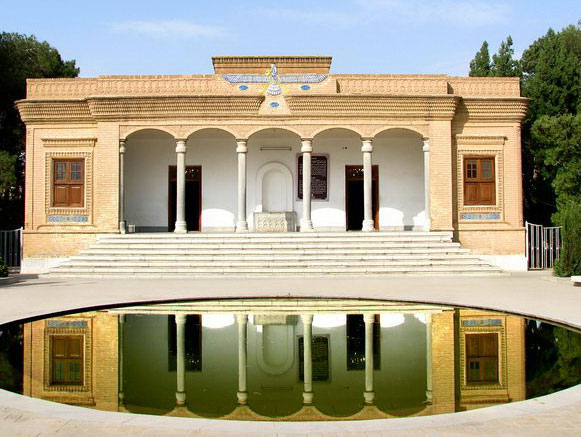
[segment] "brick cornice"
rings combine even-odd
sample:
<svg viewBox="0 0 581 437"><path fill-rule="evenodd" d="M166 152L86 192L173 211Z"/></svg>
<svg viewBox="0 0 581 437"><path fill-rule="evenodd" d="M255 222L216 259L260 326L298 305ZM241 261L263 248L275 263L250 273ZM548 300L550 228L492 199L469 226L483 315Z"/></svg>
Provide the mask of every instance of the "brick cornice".
<svg viewBox="0 0 581 437"><path fill-rule="evenodd" d="M397 96L375 95L335 95L323 95L287 96L286 100L293 115L317 115L324 114L332 117L336 115L341 116L349 115L358 117L373 116L400 118L438 119L453 119L459 98L451 95L439 96Z"/></svg>
<svg viewBox="0 0 581 437"><path fill-rule="evenodd" d="M458 108L458 117L473 120L483 120L481 121L492 120L521 121L526 117L529 99L524 98L473 98L463 98Z"/></svg>

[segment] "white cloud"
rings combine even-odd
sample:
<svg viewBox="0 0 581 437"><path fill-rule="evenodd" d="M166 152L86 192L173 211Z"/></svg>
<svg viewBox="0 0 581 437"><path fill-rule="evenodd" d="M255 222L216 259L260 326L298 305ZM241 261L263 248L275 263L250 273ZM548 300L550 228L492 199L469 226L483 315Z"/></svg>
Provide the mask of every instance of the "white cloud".
<svg viewBox="0 0 581 437"><path fill-rule="evenodd" d="M110 30L117 33L123 33L143 35L161 38L214 38L226 35L226 31L222 27L201 25L182 20L138 21L128 21L117 23L110 25Z"/></svg>
<svg viewBox="0 0 581 437"><path fill-rule="evenodd" d="M311 10L307 11L295 9L283 8L262 8L255 11L259 14L269 18L272 18L319 24L329 24L348 25L354 23L354 16L350 14L339 12L323 10Z"/></svg>

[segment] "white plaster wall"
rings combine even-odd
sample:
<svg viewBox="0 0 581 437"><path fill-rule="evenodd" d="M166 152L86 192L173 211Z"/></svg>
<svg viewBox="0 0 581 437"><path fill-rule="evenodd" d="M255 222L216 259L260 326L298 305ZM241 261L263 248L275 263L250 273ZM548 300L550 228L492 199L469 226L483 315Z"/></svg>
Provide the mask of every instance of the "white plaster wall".
<svg viewBox="0 0 581 437"><path fill-rule="evenodd" d="M152 130L144 130L129 136L126 143L125 168L125 216L128 224L133 224L139 227L167 227L168 221L168 166L176 164L175 141L170 135L163 132Z"/></svg>

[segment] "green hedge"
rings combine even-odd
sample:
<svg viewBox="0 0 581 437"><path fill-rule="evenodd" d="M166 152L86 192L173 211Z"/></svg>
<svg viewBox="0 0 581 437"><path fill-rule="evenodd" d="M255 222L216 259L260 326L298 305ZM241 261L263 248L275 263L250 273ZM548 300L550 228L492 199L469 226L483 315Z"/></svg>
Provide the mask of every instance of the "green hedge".
<svg viewBox="0 0 581 437"><path fill-rule="evenodd" d="M560 259L554 264L554 274L557 276L566 276L581 275L581 203L571 202L562 209L559 213L559 223L562 227L562 245L560 255Z"/></svg>
<svg viewBox="0 0 581 437"><path fill-rule="evenodd" d="M8 276L8 268L4 263L4 262L2 258L0 258L0 277L4 277Z"/></svg>

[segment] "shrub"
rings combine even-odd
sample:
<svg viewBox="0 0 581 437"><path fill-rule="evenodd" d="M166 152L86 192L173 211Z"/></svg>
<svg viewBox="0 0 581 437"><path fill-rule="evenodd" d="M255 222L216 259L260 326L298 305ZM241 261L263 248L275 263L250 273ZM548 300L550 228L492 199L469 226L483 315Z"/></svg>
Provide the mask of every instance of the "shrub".
<svg viewBox="0 0 581 437"><path fill-rule="evenodd" d="M2 258L0 258L0 277L4 277L8 276L8 268L4 263L4 262Z"/></svg>
<svg viewBox="0 0 581 437"><path fill-rule="evenodd" d="M559 213L559 223L562 227L562 243L560 257L554 266L554 274L558 276L566 276L581 275L581 203L575 202L571 202L564 207Z"/></svg>

